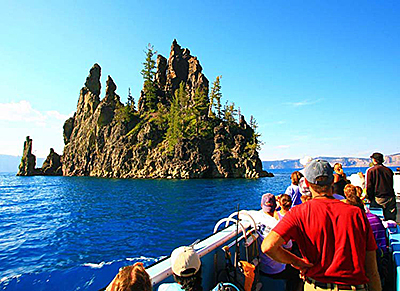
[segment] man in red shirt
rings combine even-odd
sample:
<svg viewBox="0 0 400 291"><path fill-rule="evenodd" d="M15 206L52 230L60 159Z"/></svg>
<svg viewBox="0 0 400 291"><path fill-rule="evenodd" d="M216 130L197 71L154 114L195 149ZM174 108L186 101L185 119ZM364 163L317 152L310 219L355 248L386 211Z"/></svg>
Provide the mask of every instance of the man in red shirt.
<svg viewBox="0 0 400 291"><path fill-rule="evenodd" d="M310 188L313 199L290 210L265 239L262 244L262 251L276 261L287 264L291 264L296 268L300 269L305 278L304 290L368 290L381 290L381 285L377 267L375 251L377 247L371 228L365 215L359 208L342 202L333 198L332 188L333 180L333 170L328 162L321 160L313 160L305 169L305 179ZM303 258L297 256L285 250L280 246L291 239L297 242Z"/></svg>

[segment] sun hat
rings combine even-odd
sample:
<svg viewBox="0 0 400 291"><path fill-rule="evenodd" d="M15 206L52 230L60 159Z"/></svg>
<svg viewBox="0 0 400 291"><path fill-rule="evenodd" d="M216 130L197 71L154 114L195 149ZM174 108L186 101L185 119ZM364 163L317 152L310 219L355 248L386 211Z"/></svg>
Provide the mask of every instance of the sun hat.
<svg viewBox="0 0 400 291"><path fill-rule="evenodd" d="M276 196L270 193L267 193L263 195L261 199L261 206L264 212L269 213L274 212L276 208L277 204L276 203Z"/></svg>
<svg viewBox="0 0 400 291"><path fill-rule="evenodd" d="M185 246L181 246L173 251L171 254L171 265L173 273L181 277L189 277L195 274L200 269L201 265L200 257L192 247Z"/></svg>
<svg viewBox="0 0 400 291"><path fill-rule="evenodd" d="M324 186L324 185L328 185L332 183L334 178L333 173L333 169L329 163L329 162L326 161L317 159L319 160L314 160L312 161L306 166L304 175L307 181L313 184ZM323 181L318 181L316 180L320 177L327 177L327 179Z"/></svg>
<svg viewBox="0 0 400 291"><path fill-rule="evenodd" d="M384 159L383 154L379 153L380 152L376 152L374 153L369 157L374 159L377 161L375 162L382 163L384 162Z"/></svg>

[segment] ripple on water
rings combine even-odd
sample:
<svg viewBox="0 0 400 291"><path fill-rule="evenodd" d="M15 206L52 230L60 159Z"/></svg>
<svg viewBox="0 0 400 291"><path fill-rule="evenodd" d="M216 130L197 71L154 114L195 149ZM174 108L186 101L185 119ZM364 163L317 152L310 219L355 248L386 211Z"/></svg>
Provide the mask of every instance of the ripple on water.
<svg viewBox="0 0 400 291"><path fill-rule="evenodd" d="M0 175L0 267L1 280L0 287L5 290L97 290L104 286L113 278L119 267L141 261L148 265L170 254L173 248L190 243L211 233L216 222L234 212L239 204L241 209L259 209L261 195L267 191L277 194L282 193L291 182L287 173L270 179L248 180L243 179L221 180L194 180L184 181L103 179L87 177L17 177L13 175Z"/></svg>

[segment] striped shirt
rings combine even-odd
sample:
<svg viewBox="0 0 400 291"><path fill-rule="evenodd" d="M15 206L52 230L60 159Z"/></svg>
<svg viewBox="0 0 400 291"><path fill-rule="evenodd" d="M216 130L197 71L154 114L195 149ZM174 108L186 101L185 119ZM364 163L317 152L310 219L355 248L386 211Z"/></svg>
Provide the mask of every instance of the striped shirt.
<svg viewBox="0 0 400 291"><path fill-rule="evenodd" d="M385 252L387 251L386 235L386 231L380 219L377 215L367 212L366 214L370 224L377 244L380 249Z"/></svg>

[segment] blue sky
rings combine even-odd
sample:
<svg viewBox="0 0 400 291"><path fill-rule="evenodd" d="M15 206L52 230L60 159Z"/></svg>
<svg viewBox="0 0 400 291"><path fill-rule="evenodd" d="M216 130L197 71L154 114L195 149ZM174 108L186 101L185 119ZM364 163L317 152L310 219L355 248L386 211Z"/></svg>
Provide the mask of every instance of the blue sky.
<svg viewBox="0 0 400 291"><path fill-rule="evenodd" d="M75 112L80 90L92 65L96 62L102 67L102 97L104 93L106 76L111 75L118 87L117 92L125 103L129 86L137 101L143 81L140 72L147 44L151 43L160 54L168 58L173 38L197 56L203 68L203 72L211 82L220 74L223 99L234 102L249 121L251 114L257 119L264 144L260 153L261 160L295 159L305 156L347 156L366 157L375 151L390 154L400 153L399 115L400 105L400 1L154 1L1 1L0 18L1 31L0 50L0 154L22 155L24 137L30 135L33 139L34 153L39 157L46 157L51 146L60 154L63 148L62 127L64 120Z"/></svg>

